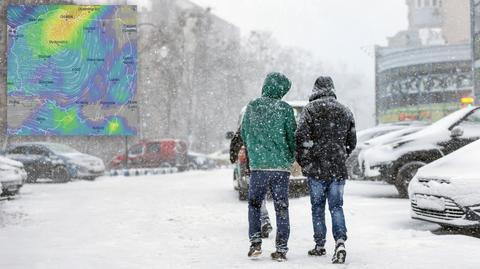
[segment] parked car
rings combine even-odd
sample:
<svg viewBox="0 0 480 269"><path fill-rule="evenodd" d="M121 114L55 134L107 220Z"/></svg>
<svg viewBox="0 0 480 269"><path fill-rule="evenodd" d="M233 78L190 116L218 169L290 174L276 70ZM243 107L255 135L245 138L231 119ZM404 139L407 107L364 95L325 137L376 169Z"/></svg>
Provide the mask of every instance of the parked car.
<svg viewBox="0 0 480 269"><path fill-rule="evenodd" d="M346 164L350 179L355 179L361 177L360 165L358 161L358 157L361 151L371 146L365 145L364 143L373 139L384 136L384 135L414 126L421 126L426 124L422 122L398 122L400 123L388 124L382 124L374 127L359 131L357 134L357 146L347 159Z"/></svg>
<svg viewBox="0 0 480 269"><path fill-rule="evenodd" d="M408 197L407 190L408 184L419 168L448 154L480 138L480 112L479 107L472 107L459 110L445 117L420 131L406 136L394 142L385 145L374 147L364 151L361 165L364 176L368 178L375 178L379 177L387 182L395 185L401 197Z"/></svg>
<svg viewBox="0 0 480 269"><path fill-rule="evenodd" d="M248 197L248 193L249 177L247 173L247 158L245 150L245 147L242 147L238 155L237 161L234 166L233 177L233 181L234 189L238 191L239 200L246 200ZM298 196L308 194L308 188L307 181L306 177L302 175L301 167L295 162L292 167L290 179L289 184L289 191L292 196ZM300 101L296 102L287 102L292 106L297 122L303 109L307 104L307 102ZM242 118L246 108L243 108L238 121L238 126L240 125ZM229 138L233 137L233 132L228 132L226 137Z"/></svg>
<svg viewBox="0 0 480 269"><path fill-rule="evenodd" d="M409 195L411 203L411 214L412 218L437 223L445 227L473 227L480 228L480 178L479 174L480 160L479 156L480 148L480 140L469 145L421 168L410 183L409 188Z"/></svg>
<svg viewBox="0 0 480 269"><path fill-rule="evenodd" d="M181 171L185 171L188 167L188 150L187 145L183 140L169 139L165 139L161 140L144 140L131 146L128 151L128 164L129 168L147 168L170 167L177 167ZM110 169L116 169L123 168L125 161L125 154L121 154L112 159L109 165Z"/></svg>
<svg viewBox="0 0 480 269"><path fill-rule="evenodd" d="M82 153L71 147L63 144L42 142L33 142L31 143L24 143L14 144L9 147L7 151L7 157L15 160L21 162L24 166L27 173L27 182L34 183L40 178L49 178L57 182L67 182L74 178L93 180L98 177L104 175L105 167L102 160L94 156Z"/></svg>
<svg viewBox="0 0 480 269"><path fill-rule="evenodd" d="M223 167L231 165L229 158L229 148L220 150L208 155L208 158L214 162L216 167Z"/></svg>
<svg viewBox="0 0 480 269"><path fill-rule="evenodd" d="M27 177L27 173L24 169L23 164L14 160L7 158L3 156L0 156L0 195L5 196L10 196L15 195L19 192L25 181Z"/></svg>
<svg viewBox="0 0 480 269"><path fill-rule="evenodd" d="M194 152L190 152L187 154L188 162L188 169L191 170L206 170L211 169L215 167L215 162L208 157L207 155L199 153Z"/></svg>
<svg viewBox="0 0 480 269"><path fill-rule="evenodd" d="M417 132L424 129L427 126L411 126L379 136L362 143L357 146L357 164L363 163L365 153L368 149L396 142L406 136ZM354 178L366 179L362 171L358 165L358 170L354 170ZM372 180L375 178L367 178Z"/></svg>

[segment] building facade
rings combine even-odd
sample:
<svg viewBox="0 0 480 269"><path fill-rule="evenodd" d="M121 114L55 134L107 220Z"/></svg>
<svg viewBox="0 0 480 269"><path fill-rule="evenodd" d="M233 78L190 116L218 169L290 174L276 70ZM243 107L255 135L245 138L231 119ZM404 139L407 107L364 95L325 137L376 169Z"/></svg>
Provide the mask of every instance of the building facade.
<svg viewBox="0 0 480 269"><path fill-rule="evenodd" d="M480 104L479 100L480 98L480 0L471 0L471 18L472 32L471 30L472 36L472 59L473 57L472 65L474 85L474 96L477 104Z"/></svg>
<svg viewBox="0 0 480 269"><path fill-rule="evenodd" d="M390 39L387 47L377 47L375 55L376 59L376 118L378 123L394 122L408 120L420 120L435 121L463 106L460 101L465 97L471 97L473 93L472 56L470 38L470 5L469 0L407 0L409 25L408 29L400 32Z"/></svg>

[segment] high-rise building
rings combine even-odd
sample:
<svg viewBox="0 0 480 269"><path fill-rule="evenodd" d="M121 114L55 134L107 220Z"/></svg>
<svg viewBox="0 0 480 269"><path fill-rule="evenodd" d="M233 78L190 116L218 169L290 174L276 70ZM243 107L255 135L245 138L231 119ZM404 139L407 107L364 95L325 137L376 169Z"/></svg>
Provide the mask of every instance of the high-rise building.
<svg viewBox="0 0 480 269"><path fill-rule="evenodd" d="M472 65L473 74L474 84L473 82L474 90L474 95L477 104L480 104L480 44L480 0L471 0L471 14L472 36L471 41L472 39L472 58L473 56Z"/></svg>
<svg viewBox="0 0 480 269"><path fill-rule="evenodd" d="M398 33L389 39L389 46L399 47L408 46L416 46L452 44L464 44L468 42L470 38L470 17L468 16L470 7L469 0L405 0L408 7L408 21L409 25L407 30Z"/></svg>

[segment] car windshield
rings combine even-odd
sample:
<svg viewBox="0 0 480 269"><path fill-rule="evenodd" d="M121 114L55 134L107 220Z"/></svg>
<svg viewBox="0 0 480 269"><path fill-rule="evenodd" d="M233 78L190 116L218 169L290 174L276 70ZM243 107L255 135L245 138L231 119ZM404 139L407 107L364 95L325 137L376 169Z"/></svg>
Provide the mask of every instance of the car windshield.
<svg viewBox="0 0 480 269"><path fill-rule="evenodd" d="M47 147L47 148L56 154L66 154L73 153L77 153L79 152L75 149L66 145L60 144L49 144L45 146Z"/></svg>

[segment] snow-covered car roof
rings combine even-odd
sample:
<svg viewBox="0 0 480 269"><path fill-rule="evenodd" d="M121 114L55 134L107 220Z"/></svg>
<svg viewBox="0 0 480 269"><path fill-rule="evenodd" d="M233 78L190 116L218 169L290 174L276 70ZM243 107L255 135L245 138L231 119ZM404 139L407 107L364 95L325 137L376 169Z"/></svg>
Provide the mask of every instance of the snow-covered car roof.
<svg viewBox="0 0 480 269"><path fill-rule="evenodd" d="M9 148L12 148L22 146L41 146L45 147L49 149L59 149L61 148L66 149L70 149L75 151L79 151L74 148L68 145L59 143L49 142L22 142L20 143L14 143L9 146Z"/></svg>
<svg viewBox="0 0 480 269"><path fill-rule="evenodd" d="M473 107L471 108L465 108L452 113L429 126L417 132L407 135L383 145L379 145L366 149L359 157L359 161L368 160L368 163L371 167L381 163L387 163L397 159L404 154L412 151L429 150L439 149L439 142L445 141L450 139L451 135L450 128L478 107Z"/></svg>
<svg viewBox="0 0 480 269"><path fill-rule="evenodd" d="M477 156L480 151L480 140L468 145L419 169L414 179L411 184L409 192L453 198L459 204L465 206L480 204L480 158ZM418 179L426 181L422 184L418 184Z"/></svg>
<svg viewBox="0 0 480 269"><path fill-rule="evenodd" d="M373 146L382 145L388 143L395 142L395 140L407 135L409 135L419 131L425 128L427 126L408 126L410 127L403 128L399 130L393 131L388 133L371 139L365 142L364 141L365 146Z"/></svg>
<svg viewBox="0 0 480 269"><path fill-rule="evenodd" d="M308 101L285 101L293 108L297 110L301 108L302 110L308 103ZM244 115L247 108L247 106L244 106L241 111L240 114L238 122L238 125L240 125L242 121L243 115Z"/></svg>
<svg viewBox="0 0 480 269"><path fill-rule="evenodd" d="M477 109L479 107L471 107L469 108L464 108L456 111L448 115L434 123L420 132L411 135L414 139L414 137L423 136L427 134L438 133L438 131L442 130L446 130L469 114L472 111Z"/></svg>
<svg viewBox="0 0 480 269"><path fill-rule="evenodd" d="M39 145L45 146L58 145L63 145L63 144L51 142L20 142L18 143L14 143L10 145L15 146L22 146Z"/></svg>
<svg viewBox="0 0 480 269"><path fill-rule="evenodd" d="M371 139L375 137L380 133L386 134L387 133L405 128L406 128L406 126L400 125L387 124L389 125L380 125L370 128L362 130L357 132L357 141L358 143L362 143Z"/></svg>

